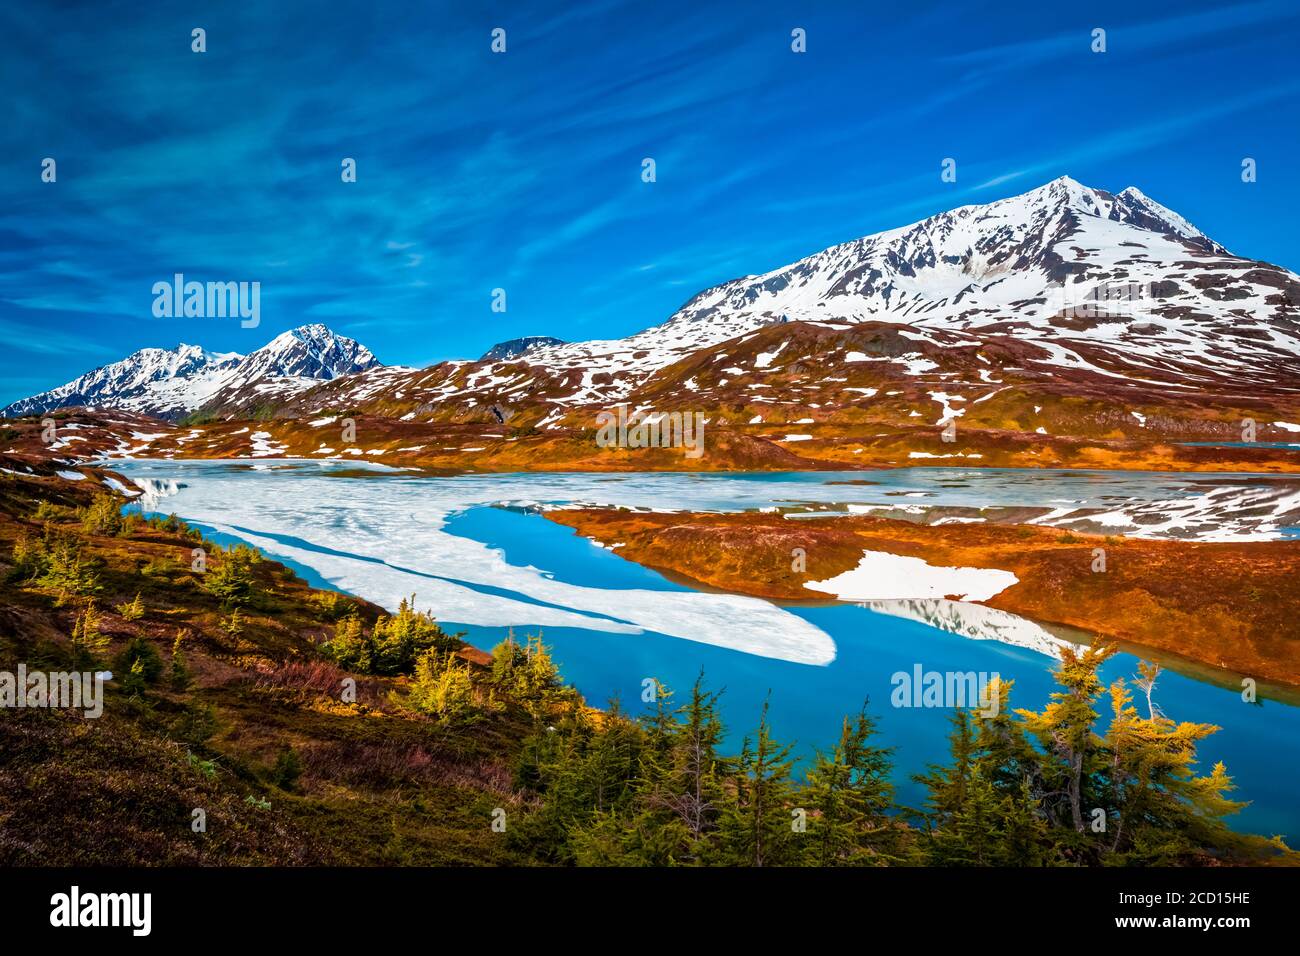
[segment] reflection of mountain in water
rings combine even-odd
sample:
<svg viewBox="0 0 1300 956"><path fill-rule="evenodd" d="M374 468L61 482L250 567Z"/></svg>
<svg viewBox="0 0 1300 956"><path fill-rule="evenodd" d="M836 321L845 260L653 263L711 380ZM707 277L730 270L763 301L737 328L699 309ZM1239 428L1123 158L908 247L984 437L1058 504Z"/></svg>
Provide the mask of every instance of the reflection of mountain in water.
<svg viewBox="0 0 1300 956"><path fill-rule="evenodd" d="M943 599L908 599L904 600L881 600L861 602L862 607L882 614L914 620L945 631L976 640L992 640L1029 649L1054 658L1060 657L1058 651L1062 646L1079 646L1053 634L1035 622L1008 612L976 604Z"/></svg>

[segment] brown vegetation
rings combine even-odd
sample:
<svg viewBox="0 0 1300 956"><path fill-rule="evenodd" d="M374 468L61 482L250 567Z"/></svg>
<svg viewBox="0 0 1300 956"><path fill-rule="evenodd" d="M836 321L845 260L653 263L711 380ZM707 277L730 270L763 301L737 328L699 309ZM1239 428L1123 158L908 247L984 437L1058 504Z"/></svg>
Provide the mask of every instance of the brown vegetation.
<svg viewBox="0 0 1300 956"><path fill-rule="evenodd" d="M1255 677L1300 686L1300 542L1205 543L1094 536L1037 526L985 524L924 525L902 520L861 516L790 520L774 514L654 514L605 509L548 511L548 518L607 544L622 544L615 553L626 559L682 575L716 588L778 600L810 600L825 596L804 586L806 582L826 580L856 566L865 550L919 557L933 565L996 568L1013 572L1020 581L984 604L1042 621L1071 626ZM806 551L806 571L793 571L792 550ZM1093 571L1097 548L1105 550L1105 572Z"/></svg>

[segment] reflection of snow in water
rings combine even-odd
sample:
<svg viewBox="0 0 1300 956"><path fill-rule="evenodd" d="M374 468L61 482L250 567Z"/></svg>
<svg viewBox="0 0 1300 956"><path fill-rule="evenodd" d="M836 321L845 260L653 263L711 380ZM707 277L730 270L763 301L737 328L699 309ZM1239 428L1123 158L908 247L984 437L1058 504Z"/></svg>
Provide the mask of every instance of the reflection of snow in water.
<svg viewBox="0 0 1300 956"><path fill-rule="evenodd" d="M1004 611L977 604L940 599L882 600L861 602L863 607L875 612L917 621L945 631L978 640L992 640L1029 649L1056 658L1062 646L1079 646L1053 634L1035 622Z"/></svg>

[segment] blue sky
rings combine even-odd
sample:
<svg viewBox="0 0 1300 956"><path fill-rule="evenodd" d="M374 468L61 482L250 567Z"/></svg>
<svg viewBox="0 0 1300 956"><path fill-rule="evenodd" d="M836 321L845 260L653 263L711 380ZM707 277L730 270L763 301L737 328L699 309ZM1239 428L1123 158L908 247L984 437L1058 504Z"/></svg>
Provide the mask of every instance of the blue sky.
<svg viewBox="0 0 1300 956"><path fill-rule="evenodd" d="M1293 3L938 4L621 2L299 3L197 5L101 1L4 5L0 19L0 404L62 382L141 347L191 342L216 350L250 351L291 326L320 321L365 343L385 362L421 365L450 357L475 357L497 341L532 333L575 339L617 337L660 322L700 289L955 206L1017 194L1064 173L1100 189L1136 185L1238 253L1300 269L1300 191L1297 187L1300 9ZM151 286L178 271L192 279L261 282L261 326L244 330L234 319L153 317ZM1257 159L1258 183L1241 183L1241 158ZM207 29L207 53L191 53L191 28ZM57 159L58 182L41 183L42 158ZM942 158L958 160L957 183L940 181ZM342 158L357 159L358 182L340 181ZM807 30L807 54L790 51L792 28ZM490 52L492 28L507 30L507 53ZM1107 53L1090 52L1093 28L1107 29ZM642 158L656 159L657 182L641 182ZM491 312L492 289L506 289L508 311Z"/></svg>

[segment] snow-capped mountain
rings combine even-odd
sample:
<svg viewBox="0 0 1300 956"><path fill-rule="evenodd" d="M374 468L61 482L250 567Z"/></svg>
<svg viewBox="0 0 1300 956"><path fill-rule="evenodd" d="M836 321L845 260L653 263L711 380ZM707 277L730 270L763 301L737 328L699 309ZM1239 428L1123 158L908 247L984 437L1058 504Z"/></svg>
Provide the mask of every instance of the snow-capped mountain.
<svg viewBox="0 0 1300 956"><path fill-rule="evenodd" d="M664 324L621 340L588 342L530 350L526 361L552 368L582 368L610 380L603 397L616 397L650 373L695 351L783 320L846 323L881 321L927 328L1012 335L1042 345L1056 362L1083 369L1093 365L1099 345L1132 374L1204 378L1247 374L1253 378L1292 371L1300 346L1300 276L1282 268L1232 255L1180 216L1131 187L1114 194L1062 177L1024 194L984 205L964 206L903 227L837 245L771 272L736 279L697 294Z"/></svg>
<svg viewBox="0 0 1300 956"><path fill-rule="evenodd" d="M632 401L735 405L737 388L754 397L768 388L788 390L779 400L811 399L820 388L814 371L828 355L806 350L826 347L821 338L798 331L810 325L875 345L839 347L839 363L901 376L893 395L946 394L964 379L983 386L1022 380L1080 397L1146 388L1233 408L1238 396L1294 395L1300 387L1300 277L1286 269L1233 255L1178 214L1131 187L1114 194L1063 177L1014 198L957 208L913 224L841 244L769 272L731 280L697 294L664 323L623 339L532 346L520 354L488 354L476 362L448 362L406 375L383 369L303 393L299 411L355 405L405 420L472 421L532 407L536 413L523 419L552 429L573 409ZM797 397L790 382L762 381L784 368L803 369ZM826 386L845 381L840 367L826 370ZM856 384L858 401L881 382ZM747 363L738 359L763 345Z"/></svg>
<svg viewBox="0 0 1300 956"><path fill-rule="evenodd" d="M549 336L525 336L498 343L491 348L481 356L480 361L498 361L516 358L528 352L542 347L562 345L566 344L563 340Z"/></svg>
<svg viewBox="0 0 1300 956"><path fill-rule="evenodd" d="M117 362L103 366L64 385L14 403L0 410L1 417L19 417L71 406L121 409L174 419L200 408L224 406L298 392L327 380L377 367L381 364L366 347L317 323L282 333L266 345L245 356L235 353L212 353L193 345L182 344L173 349L144 348Z"/></svg>

